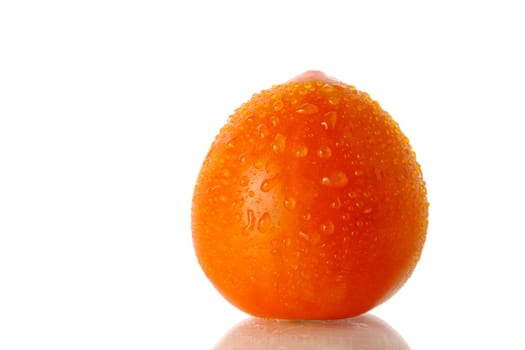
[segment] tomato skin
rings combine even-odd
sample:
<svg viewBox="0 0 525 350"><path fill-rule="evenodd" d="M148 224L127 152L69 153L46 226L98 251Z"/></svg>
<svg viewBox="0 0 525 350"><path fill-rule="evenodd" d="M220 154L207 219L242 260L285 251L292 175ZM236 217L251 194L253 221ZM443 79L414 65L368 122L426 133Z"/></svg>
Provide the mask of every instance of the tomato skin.
<svg viewBox="0 0 525 350"><path fill-rule="evenodd" d="M318 72L307 72L305 75L257 94L235 111L215 139L201 168L194 191L192 211L192 225L194 248L203 271L222 295L241 310L256 316L287 319L334 319L354 316L365 312L389 298L404 284L417 264L425 241L428 212L425 183L408 140L390 116L365 93Z"/></svg>

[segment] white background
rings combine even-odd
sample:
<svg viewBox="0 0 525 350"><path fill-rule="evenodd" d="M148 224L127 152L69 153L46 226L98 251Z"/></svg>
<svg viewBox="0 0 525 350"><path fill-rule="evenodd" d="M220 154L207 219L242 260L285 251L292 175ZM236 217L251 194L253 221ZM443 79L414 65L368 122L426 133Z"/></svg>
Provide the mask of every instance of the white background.
<svg viewBox="0 0 525 350"><path fill-rule="evenodd" d="M311 69L319 69L371 94L394 118L411 140L427 182L431 207L428 238L422 258L411 279L397 295L371 312L392 326L413 349L525 348L522 332L524 281L524 180L525 22L521 1L382 1L238 1L7 1L0 1L0 349L210 349L236 323L248 317L223 300L203 275L193 254L190 225L191 196L198 169L215 134L231 112L254 93Z"/></svg>

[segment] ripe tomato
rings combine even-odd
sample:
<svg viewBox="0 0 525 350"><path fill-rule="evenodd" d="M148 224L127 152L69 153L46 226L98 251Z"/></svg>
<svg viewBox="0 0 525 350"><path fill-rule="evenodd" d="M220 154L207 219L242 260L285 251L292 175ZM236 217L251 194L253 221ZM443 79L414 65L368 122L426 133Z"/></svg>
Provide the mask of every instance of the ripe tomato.
<svg viewBox="0 0 525 350"><path fill-rule="evenodd" d="M192 224L194 248L202 269L221 294L235 306L254 316L289 319L337 319L361 314L388 299L405 283L418 262L426 237L428 206L425 183L409 142L391 116L365 93L316 71L310 71L290 81L256 94L231 115L211 146L198 177L193 195Z"/></svg>

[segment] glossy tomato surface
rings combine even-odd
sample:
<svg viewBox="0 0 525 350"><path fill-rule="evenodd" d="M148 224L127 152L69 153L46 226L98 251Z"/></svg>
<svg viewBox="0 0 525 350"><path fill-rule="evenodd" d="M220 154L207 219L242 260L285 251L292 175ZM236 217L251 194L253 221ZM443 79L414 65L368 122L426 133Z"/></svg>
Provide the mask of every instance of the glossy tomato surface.
<svg viewBox="0 0 525 350"><path fill-rule="evenodd" d="M194 248L203 271L222 295L241 310L256 316L287 319L337 319L361 314L388 299L405 283L419 260L426 236L428 207L425 185L419 165L407 139L391 116L366 94L320 72L310 71L292 80L256 94L231 115L213 143L199 173L194 192L192 211L192 225Z"/></svg>

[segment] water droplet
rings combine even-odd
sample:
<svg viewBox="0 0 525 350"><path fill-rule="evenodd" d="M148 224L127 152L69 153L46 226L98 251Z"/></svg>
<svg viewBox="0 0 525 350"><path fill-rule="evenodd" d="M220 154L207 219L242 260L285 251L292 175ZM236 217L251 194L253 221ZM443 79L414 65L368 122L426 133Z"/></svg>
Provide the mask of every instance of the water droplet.
<svg viewBox="0 0 525 350"><path fill-rule="evenodd" d="M305 103L298 107L296 110L297 113L307 115L313 114L318 112L318 108L316 105L308 103Z"/></svg>
<svg viewBox="0 0 525 350"><path fill-rule="evenodd" d="M302 217L303 220L308 221L311 219L311 213L309 212L307 212L303 214Z"/></svg>
<svg viewBox="0 0 525 350"><path fill-rule="evenodd" d="M272 224L270 216L268 212L265 212L261 217L259 220L258 225L258 230L263 233L268 231L271 228Z"/></svg>
<svg viewBox="0 0 525 350"><path fill-rule="evenodd" d="M227 197L225 195L221 194L219 197L219 201L223 202L223 203L227 201Z"/></svg>
<svg viewBox="0 0 525 350"><path fill-rule="evenodd" d="M281 100L276 101L273 105L274 112L275 111L279 111L283 109L284 105L283 101Z"/></svg>
<svg viewBox="0 0 525 350"><path fill-rule="evenodd" d="M260 160L257 160L255 161L253 166L257 169L261 169L262 168L264 164L262 160L258 159Z"/></svg>
<svg viewBox="0 0 525 350"><path fill-rule="evenodd" d="M229 149L233 149L235 146L235 141L232 139L228 141L226 145L227 148Z"/></svg>
<svg viewBox="0 0 525 350"><path fill-rule="evenodd" d="M256 282L256 279L252 274L249 278L252 283Z"/></svg>
<svg viewBox="0 0 525 350"><path fill-rule="evenodd" d="M332 153L332 151L330 147L328 146L321 146L317 151L317 155L319 158L323 158L326 159L331 157Z"/></svg>
<svg viewBox="0 0 525 350"><path fill-rule="evenodd" d="M242 176L239 182L240 187L241 186L247 186L249 183L249 178L246 176Z"/></svg>
<svg viewBox="0 0 525 350"><path fill-rule="evenodd" d="M359 218L356 222L356 226L358 227L362 227L364 225L364 221L360 219Z"/></svg>
<svg viewBox="0 0 525 350"><path fill-rule="evenodd" d="M272 255L277 255L278 251L277 249L272 249L271 252Z"/></svg>
<svg viewBox="0 0 525 350"><path fill-rule="evenodd" d="M321 224L321 231L324 233L329 234L333 233L335 229L335 225L330 221L324 222L326 223Z"/></svg>
<svg viewBox="0 0 525 350"><path fill-rule="evenodd" d="M284 152L286 145L286 137L283 135L279 133L275 136L275 137L272 144L272 150L276 153L280 153Z"/></svg>
<svg viewBox="0 0 525 350"><path fill-rule="evenodd" d="M249 191L248 193L249 197L254 197L255 196L255 192L253 191Z"/></svg>
<svg viewBox="0 0 525 350"><path fill-rule="evenodd" d="M296 264L292 264L291 267L294 271L297 271L298 269L298 265Z"/></svg>
<svg viewBox="0 0 525 350"><path fill-rule="evenodd" d="M339 197L338 196L335 200L330 203L330 208L335 209L339 209L340 207L341 209L342 203Z"/></svg>
<svg viewBox="0 0 525 350"><path fill-rule="evenodd" d="M373 209L371 208L365 208L363 211L363 213L368 214L372 213Z"/></svg>
<svg viewBox="0 0 525 350"><path fill-rule="evenodd" d="M262 182L260 186L260 190L263 192L267 192L274 188L275 186L278 182L278 178L274 177L275 178L270 178L266 179Z"/></svg>
<svg viewBox="0 0 525 350"><path fill-rule="evenodd" d="M291 245L291 240L292 239L288 238L284 240L283 241L283 242L285 246L290 247Z"/></svg>
<svg viewBox="0 0 525 350"><path fill-rule="evenodd" d="M335 96L329 96L328 98L328 102L329 104L334 106L338 104L339 104L339 98Z"/></svg>
<svg viewBox="0 0 525 350"><path fill-rule="evenodd" d="M230 173L229 169L223 169L223 173L222 171L224 177L226 178L230 177L231 173Z"/></svg>
<svg viewBox="0 0 525 350"><path fill-rule="evenodd" d="M279 123L279 118L276 116L272 116L270 119L270 121L272 125L272 126L276 127Z"/></svg>
<svg viewBox="0 0 525 350"><path fill-rule="evenodd" d="M356 170L355 172L354 170L354 174L355 176L359 176L363 175L363 171L361 170Z"/></svg>
<svg viewBox="0 0 525 350"><path fill-rule="evenodd" d="M304 145L297 145L294 150L294 156L298 158L305 158L308 153L308 148Z"/></svg>
<svg viewBox="0 0 525 350"><path fill-rule="evenodd" d="M296 205L296 201L295 198L291 197L289 197L284 200L284 205L287 209L291 210L295 209Z"/></svg>
<svg viewBox="0 0 525 350"><path fill-rule="evenodd" d="M337 112L333 111L329 112L328 112L324 115L325 121L323 125L326 125L326 128L329 129L334 129L337 121Z"/></svg>
<svg viewBox="0 0 525 350"><path fill-rule="evenodd" d="M247 158L246 154L243 154L239 156L239 161L241 164L242 165L246 164Z"/></svg>
<svg viewBox="0 0 525 350"><path fill-rule="evenodd" d="M256 219L253 210L249 209L247 211L247 223L245 227L245 231L253 231L255 224Z"/></svg>
<svg viewBox="0 0 525 350"><path fill-rule="evenodd" d="M332 85L328 84L324 84L321 89L321 91L325 92L326 93L330 93L335 91L335 87Z"/></svg>
<svg viewBox="0 0 525 350"><path fill-rule="evenodd" d="M261 138L266 138L271 133L266 125L261 123L257 127L258 136Z"/></svg>
<svg viewBox="0 0 525 350"><path fill-rule="evenodd" d="M332 187L339 188L343 187L348 183L348 179L345 173L341 171L335 171L331 173L330 172L329 176L326 176L321 179L321 184L328 187Z"/></svg>
<svg viewBox="0 0 525 350"><path fill-rule="evenodd" d="M269 161L268 161L265 166L265 170L268 175L268 177L274 177L278 175L280 170L280 167L278 163L277 162Z"/></svg>

